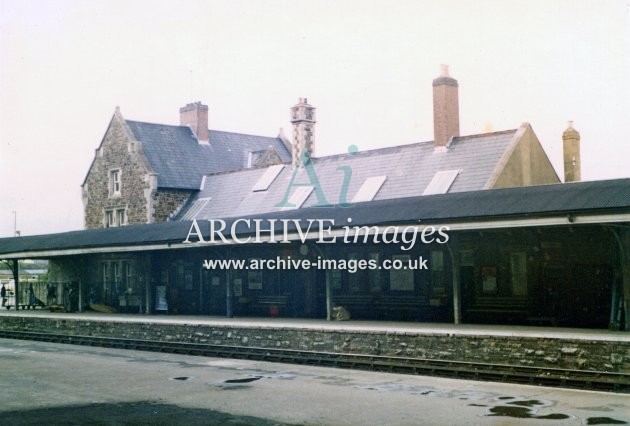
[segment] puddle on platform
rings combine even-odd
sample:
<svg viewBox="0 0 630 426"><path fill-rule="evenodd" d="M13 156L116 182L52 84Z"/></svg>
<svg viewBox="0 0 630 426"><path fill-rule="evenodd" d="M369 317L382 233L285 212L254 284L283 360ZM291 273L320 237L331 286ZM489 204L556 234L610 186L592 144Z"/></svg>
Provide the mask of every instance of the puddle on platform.
<svg viewBox="0 0 630 426"><path fill-rule="evenodd" d="M591 418L587 418L587 425L603 425L624 424L629 424L625 421L613 419L609 417L589 417Z"/></svg>
<svg viewBox="0 0 630 426"><path fill-rule="evenodd" d="M295 379L298 375L290 372L277 372L273 371L269 372L265 371L250 371L251 377L257 377L267 379L271 379L290 380Z"/></svg>
<svg viewBox="0 0 630 426"><path fill-rule="evenodd" d="M192 379L192 377L186 376L178 376L180 377L175 377L171 378L171 380L184 381L186 381Z"/></svg>
<svg viewBox="0 0 630 426"><path fill-rule="evenodd" d="M253 377L244 378L236 379L232 379L226 380L222 383L231 384L236 384L249 383L254 381L259 380L263 377L261 376L255 376Z"/></svg>
<svg viewBox="0 0 630 426"><path fill-rule="evenodd" d="M529 408L525 407L503 406L496 406L489 409L490 413L486 416L498 416L518 418L543 419L551 420L555 420L566 419L572 417L566 414L554 413L546 415L535 415L533 411Z"/></svg>
<svg viewBox="0 0 630 426"><path fill-rule="evenodd" d="M548 407L554 404L550 401L542 400L523 400L512 397L498 397L497 400L504 404L510 404L508 405L500 405L494 406L488 409L489 413L485 416L494 416L518 418L522 418L542 420L559 420L573 418L569 415L560 413L553 413L545 415L538 415L536 414L539 408Z"/></svg>
<svg viewBox="0 0 630 426"><path fill-rule="evenodd" d="M251 387L249 384L265 377L257 375L253 376L233 379L229 379L219 382L208 382L207 384L211 386L219 388L225 390L230 390L245 389Z"/></svg>

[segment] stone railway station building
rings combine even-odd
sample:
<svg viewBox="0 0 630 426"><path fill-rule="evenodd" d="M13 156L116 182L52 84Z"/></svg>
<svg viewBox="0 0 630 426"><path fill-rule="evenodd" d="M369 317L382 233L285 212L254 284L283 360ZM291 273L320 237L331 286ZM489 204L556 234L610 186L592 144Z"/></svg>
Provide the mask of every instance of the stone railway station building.
<svg viewBox="0 0 630 426"><path fill-rule="evenodd" d="M580 182L580 135L570 124L564 133L564 184L559 178L529 123L516 129L473 135L459 135L458 82L445 71L433 81L434 140L359 152L351 148L345 154L310 158L315 141L316 109L302 97L290 110L292 136L264 137L208 130L208 107L198 102L180 108L180 125L157 124L126 120L117 108L82 185L86 230L39 236L0 239L0 258L17 264L17 259L49 259L51 281L59 285L59 298L72 288L79 311L97 303L124 312L317 318L334 318L336 306L343 306L354 319L468 323L558 325L574 327L630 329L630 179ZM353 271L342 268L260 269L204 267L205 260L317 261L328 260L356 266L361 260L379 265L415 262L416 269L369 268ZM207 243L214 235L211 224L224 226L226 238ZM252 224L264 224L258 242ZM336 237L335 242L322 243L322 235ZM271 228L279 242L272 243ZM439 228L449 237L440 239Z"/></svg>

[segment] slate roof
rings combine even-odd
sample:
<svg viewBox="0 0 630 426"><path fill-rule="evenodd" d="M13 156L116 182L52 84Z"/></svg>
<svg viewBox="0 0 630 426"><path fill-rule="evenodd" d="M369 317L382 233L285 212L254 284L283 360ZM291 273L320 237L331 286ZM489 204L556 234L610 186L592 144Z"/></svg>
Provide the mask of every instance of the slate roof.
<svg viewBox="0 0 630 426"><path fill-rule="evenodd" d="M311 159L328 202L337 205L345 174L337 169L342 166L351 167L352 175L347 195L347 201L351 201L367 177L386 175L387 179L373 200L395 199L422 195L429 182L438 171L459 169L459 173L448 192L452 193L485 189L503 156L515 142L516 130L498 132L454 138L447 151L437 151L432 141L359 152L355 155L345 154ZM196 218L235 217L281 210L274 206L282 201L293 173L293 168L287 165L266 192L251 192L252 187L267 169L252 169L206 176L204 189L197 194L196 198L212 198L206 207L197 213ZM318 202L316 195L313 191L302 207L308 207ZM295 182L309 182L303 169ZM193 198L177 217L182 218L187 209L195 202Z"/></svg>
<svg viewBox="0 0 630 426"><path fill-rule="evenodd" d="M419 220L426 224L445 224L461 221L486 221L510 218L531 218L561 216L572 214L630 214L630 179L582 182L432 195L359 203L351 207L308 208L257 215L256 218L299 219L319 218L332 219L338 227L347 224L346 218L353 217L352 224L357 226L378 224L415 223ZM6 238L0 239L0 257L16 253L27 256L28 252L48 250L61 250L132 245L141 250L143 245L166 243L181 243L186 237L191 225L191 221L172 221L161 223L76 231L55 234ZM236 230L241 236L251 232L240 223ZM207 227L201 226L202 233L207 234ZM232 220L227 220L227 230L231 225Z"/></svg>
<svg viewBox="0 0 630 426"><path fill-rule="evenodd" d="M190 128L186 126L167 125L125 120L135 138L142 143L143 150L152 168L158 175L158 187L163 188L192 189L198 189L203 175L230 170L236 170L247 167L248 152L265 151L272 145L283 161L290 162L291 154L280 138L257 136L213 130L209 130L209 144L199 144Z"/></svg>

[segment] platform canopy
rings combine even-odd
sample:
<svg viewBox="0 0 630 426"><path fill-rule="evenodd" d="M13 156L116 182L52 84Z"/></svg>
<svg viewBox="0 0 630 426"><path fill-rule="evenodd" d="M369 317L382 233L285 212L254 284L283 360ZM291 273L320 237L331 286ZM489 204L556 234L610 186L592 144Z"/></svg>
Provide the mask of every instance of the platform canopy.
<svg viewBox="0 0 630 426"><path fill-rule="evenodd" d="M519 227L619 223L630 223L630 179L610 180L559 184L432 195L357 203L346 207L337 206L295 209L246 217L221 218L229 231L235 221L235 234L242 238L253 233L244 219L288 220L289 239L297 240L303 237L292 221L307 221L311 219L326 219L326 225L336 229L346 226L374 226L409 225L426 226L446 225L451 230L497 229ZM199 247L195 244L183 244L191 229L192 221L170 221L164 223L146 224L0 239L0 259L42 258L79 254ZM210 235L207 221L199 221L199 228L205 237ZM313 222L307 239L317 238L318 222ZM230 245L236 241L219 242ZM279 229L280 223L274 222Z"/></svg>

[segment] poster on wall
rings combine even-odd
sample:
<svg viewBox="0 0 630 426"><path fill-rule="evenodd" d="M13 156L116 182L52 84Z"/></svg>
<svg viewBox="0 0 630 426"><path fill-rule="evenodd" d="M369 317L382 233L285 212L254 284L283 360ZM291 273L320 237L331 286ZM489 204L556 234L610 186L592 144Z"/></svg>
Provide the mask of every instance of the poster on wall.
<svg viewBox="0 0 630 426"><path fill-rule="evenodd" d="M248 271L248 288L254 290L262 290L263 287L262 282L262 270L252 270Z"/></svg>
<svg viewBox="0 0 630 426"><path fill-rule="evenodd" d="M481 268L482 280L482 290L484 294L497 294L497 270L496 266L485 266Z"/></svg>
<svg viewBox="0 0 630 426"><path fill-rule="evenodd" d="M168 305L166 297L166 286L156 286L155 299L155 310L158 311L167 311L168 309Z"/></svg>

